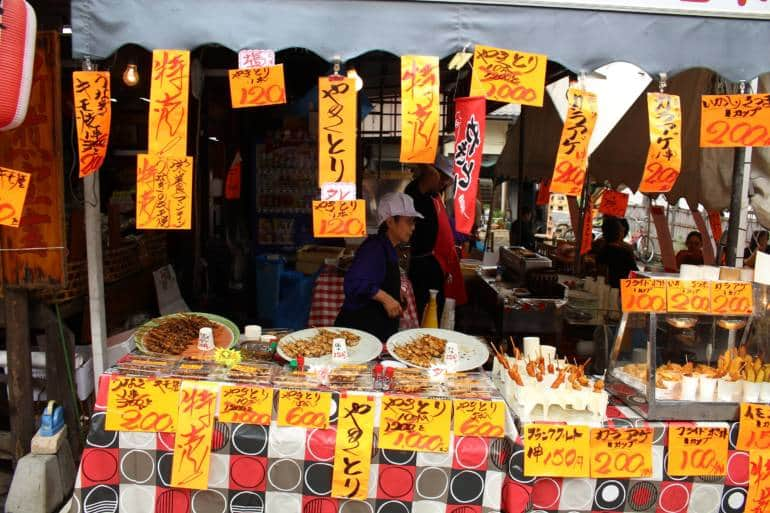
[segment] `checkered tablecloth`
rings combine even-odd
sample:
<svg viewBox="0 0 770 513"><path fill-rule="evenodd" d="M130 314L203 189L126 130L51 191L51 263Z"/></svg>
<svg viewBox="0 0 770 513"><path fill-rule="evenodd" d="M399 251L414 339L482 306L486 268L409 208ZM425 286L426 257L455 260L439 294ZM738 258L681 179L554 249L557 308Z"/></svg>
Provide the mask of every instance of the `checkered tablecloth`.
<svg viewBox="0 0 770 513"><path fill-rule="evenodd" d="M316 281L313 293L308 324L312 327L323 327L332 326L344 302L344 275L334 267L326 267L319 275ZM407 307L400 321L400 330L411 329L419 327L415 298L411 283L407 277L402 274L401 279L401 287L407 299Z"/></svg>

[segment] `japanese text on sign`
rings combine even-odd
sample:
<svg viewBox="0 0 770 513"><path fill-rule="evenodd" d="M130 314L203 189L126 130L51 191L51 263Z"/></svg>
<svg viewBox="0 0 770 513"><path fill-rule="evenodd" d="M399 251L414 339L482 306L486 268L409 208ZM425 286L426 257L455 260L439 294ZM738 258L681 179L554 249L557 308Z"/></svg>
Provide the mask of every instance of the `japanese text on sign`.
<svg viewBox="0 0 770 513"><path fill-rule="evenodd" d="M620 285L621 303L623 312L656 313L663 313L667 311L666 294L666 282L663 280L641 279L620 279Z"/></svg>
<svg viewBox="0 0 770 513"><path fill-rule="evenodd" d="M770 94L756 94L752 95L705 95L701 97L701 112L700 147L730 147L753 146L770 146Z"/></svg>
<svg viewBox="0 0 770 513"><path fill-rule="evenodd" d="M652 473L652 456L653 434L652 428L600 428L591 430L591 478L613 478L650 477Z"/></svg>
<svg viewBox="0 0 770 513"><path fill-rule="evenodd" d="M281 390L279 394L278 411L278 425L300 427L311 429L328 429L331 403L331 393L323 392L292 390Z"/></svg>
<svg viewBox="0 0 770 513"><path fill-rule="evenodd" d="M711 313L721 315L748 315L753 313L753 290L751 282L733 282L719 281L717 282L711 282Z"/></svg>
<svg viewBox="0 0 770 513"><path fill-rule="evenodd" d="M740 409L740 414L739 435L736 448L743 451L764 450L770 449L770 405L760 404L742 403Z"/></svg>
<svg viewBox="0 0 770 513"><path fill-rule="evenodd" d="M586 426L576 426L541 424L527 424L524 430L524 475L528 476L567 477L589 477L590 471L590 429Z"/></svg>
<svg viewBox="0 0 770 513"><path fill-rule="evenodd" d="M153 50L152 80L151 85L150 100L148 153L170 156L186 156L188 109L188 94L190 63L190 55L188 50L161 50Z"/></svg>
<svg viewBox="0 0 770 513"><path fill-rule="evenodd" d="M543 104L547 56L478 45L474 52L474 56L470 96L484 96L489 100L541 107Z"/></svg>
<svg viewBox="0 0 770 513"><path fill-rule="evenodd" d="M746 499L745 513L765 513L770 510L770 451L755 451L750 451L749 458L749 472L748 491Z"/></svg>
<svg viewBox="0 0 770 513"><path fill-rule="evenodd" d="M447 400L407 397L384 396L382 400L378 443L380 447L386 449L431 452L448 452L450 443L450 425L452 412L451 403Z"/></svg>
<svg viewBox="0 0 770 513"><path fill-rule="evenodd" d="M682 129L682 114L679 96L660 93L648 93L647 97L650 143L642 179L638 191L647 193L666 192L670 191L674 185L680 173L682 161L681 133Z"/></svg>
<svg viewBox="0 0 770 513"><path fill-rule="evenodd" d="M344 395L340 400L333 471L331 497L361 500L367 499L371 460L371 454L373 443L374 420L376 411L373 405L375 400L371 397L355 395Z"/></svg>
<svg viewBox="0 0 770 513"><path fill-rule="evenodd" d="M669 448L667 473L671 476L725 476L728 451L728 431L726 427L717 427L687 426L672 424L669 428Z"/></svg>
<svg viewBox="0 0 770 513"><path fill-rule="evenodd" d="M479 177L481 170L486 121L486 100L482 97L455 99L455 136L454 163L453 167L456 185L454 198L455 218L455 228L459 233L470 234L475 223L475 214Z"/></svg>
<svg viewBox="0 0 770 513"><path fill-rule="evenodd" d="M138 229L187 229L191 228L192 207L193 158L181 156L139 155L137 163L136 206L136 225Z"/></svg>
<svg viewBox="0 0 770 513"><path fill-rule="evenodd" d="M711 302L709 282L703 281L671 280L667 280L667 309L669 312L690 313L709 313L711 310Z"/></svg>
<svg viewBox="0 0 770 513"><path fill-rule="evenodd" d="M275 66L228 70L231 101L232 108L241 108L274 105L286 103L286 96L283 65L279 64Z"/></svg>
<svg viewBox="0 0 770 513"><path fill-rule="evenodd" d="M333 183L325 183L321 185L321 201L348 201L356 199L356 184L352 183L341 182Z"/></svg>
<svg viewBox="0 0 770 513"><path fill-rule="evenodd" d="M1 167L0 168L0 224L14 227L18 227L23 213L24 205L29 187L31 174Z"/></svg>
<svg viewBox="0 0 770 513"><path fill-rule="evenodd" d="M550 193L559 193L571 196L577 196L581 194L585 179L588 162L588 146L597 118L597 98L594 94L571 87L568 91L568 102L569 106L561 136L552 180L550 188Z"/></svg>
<svg viewBox="0 0 770 513"><path fill-rule="evenodd" d="M261 68L275 65L275 53L273 50L259 49L243 49L238 52L239 69L254 68Z"/></svg>
<svg viewBox="0 0 770 513"><path fill-rule="evenodd" d="M473 436L489 438L500 438L505 436L505 408L504 403L497 401L463 400L454 400L454 432L456 436Z"/></svg>
<svg viewBox="0 0 770 513"><path fill-rule="evenodd" d="M318 84L318 132L319 186L326 183L337 182L356 183L357 94L354 79L335 77L320 77Z"/></svg>
<svg viewBox="0 0 770 513"><path fill-rule="evenodd" d="M273 388L261 388L246 386L222 386L220 393L219 420L225 423L237 423L263 425L269 425L272 417L273 393Z"/></svg>
<svg viewBox="0 0 770 513"><path fill-rule="evenodd" d="M406 163L433 163L437 154L439 130L439 57L406 55L401 57L401 113L402 117L401 128L402 132L401 141L400 161Z"/></svg>
<svg viewBox="0 0 770 513"><path fill-rule="evenodd" d="M598 211L606 215L613 216L621 218L625 216L626 211L629 200L629 195L627 194L608 189L605 189L602 194Z"/></svg>
<svg viewBox="0 0 770 513"><path fill-rule="evenodd" d="M594 208L589 204L586 208L582 226L581 243L580 254L582 255L586 254L591 250L593 239L593 228Z"/></svg>
<svg viewBox="0 0 770 513"><path fill-rule="evenodd" d="M214 416L216 412L218 383L185 381L182 383L179 407L178 429L176 431L172 464L172 473L171 486L176 487L202 490L208 488L209 469L211 456L211 444L214 425Z"/></svg>
<svg viewBox="0 0 770 513"><path fill-rule="evenodd" d="M84 177L100 169L105 157L110 133L111 110L110 72L86 71L75 71L73 75L74 104L78 142L79 176Z"/></svg>
<svg viewBox="0 0 770 513"><path fill-rule="evenodd" d="M366 235L366 213L365 200L355 200L351 201L313 201L313 231L315 237L362 237Z"/></svg>
<svg viewBox="0 0 770 513"><path fill-rule="evenodd" d="M109 387L105 428L110 431L163 432L175 432L177 423L180 381L175 379L148 379L136 377L124 377L112 376L109 382Z"/></svg>

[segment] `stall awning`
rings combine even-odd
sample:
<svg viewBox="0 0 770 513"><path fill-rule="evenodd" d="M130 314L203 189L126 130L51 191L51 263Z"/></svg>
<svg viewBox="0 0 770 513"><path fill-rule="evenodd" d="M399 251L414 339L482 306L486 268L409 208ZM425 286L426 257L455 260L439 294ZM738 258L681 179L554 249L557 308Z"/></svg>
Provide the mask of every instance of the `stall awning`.
<svg viewBox="0 0 770 513"><path fill-rule="evenodd" d="M629 13L556 8L458 2L347 0L219 0L136 0L129 2L110 0L71 0L74 57L105 58L123 45L133 42L146 48L193 48L212 43L223 45L235 51L245 48L271 48L277 50L293 47L306 48L331 61L335 55L347 60L373 50L383 50L397 55L416 54L446 56L475 43L540 53L574 71L590 70L612 61L623 60L633 63L650 73L667 72L671 74L693 67L707 67L732 80L750 79L768 70L766 55L770 42L767 20Z"/></svg>

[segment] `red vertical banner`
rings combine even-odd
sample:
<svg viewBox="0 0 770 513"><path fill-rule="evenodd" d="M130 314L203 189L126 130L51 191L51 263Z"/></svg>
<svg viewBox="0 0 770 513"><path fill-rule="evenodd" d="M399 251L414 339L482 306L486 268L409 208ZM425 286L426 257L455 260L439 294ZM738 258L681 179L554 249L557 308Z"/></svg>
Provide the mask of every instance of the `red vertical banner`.
<svg viewBox="0 0 770 513"><path fill-rule="evenodd" d="M454 170L456 187L454 200L455 228L459 233L470 234L474 224L479 177L481 170L485 130L486 102L485 97L471 97L467 98L456 98L455 103L455 127Z"/></svg>
<svg viewBox="0 0 770 513"><path fill-rule="evenodd" d="M230 200L236 200L241 198L241 187L242 161L239 151L235 157L226 177L225 186L225 199Z"/></svg>
<svg viewBox="0 0 770 513"><path fill-rule="evenodd" d="M586 209L583 221L583 226L581 242L580 254L583 255L587 253L591 250L593 239L592 235L593 223L593 207L589 204Z"/></svg>
<svg viewBox="0 0 770 513"><path fill-rule="evenodd" d="M547 178L542 180L539 186L538 192L536 200L536 205L541 206L548 205L550 201L550 185L551 179Z"/></svg>
<svg viewBox="0 0 770 513"><path fill-rule="evenodd" d="M709 223L711 228L715 243L718 245L721 239L723 232L721 217L721 211L710 211L708 214Z"/></svg>

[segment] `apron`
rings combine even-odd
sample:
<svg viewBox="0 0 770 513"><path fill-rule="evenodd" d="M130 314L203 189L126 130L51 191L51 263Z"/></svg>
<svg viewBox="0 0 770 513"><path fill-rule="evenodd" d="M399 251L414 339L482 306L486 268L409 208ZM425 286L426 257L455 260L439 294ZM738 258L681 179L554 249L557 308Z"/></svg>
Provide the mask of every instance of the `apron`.
<svg viewBox="0 0 770 513"><path fill-rule="evenodd" d="M383 304L371 298L362 308L356 310L342 309L336 319L335 326L361 330L377 337L380 341L385 342L398 331L400 318L389 318ZM401 275L398 260L386 263L386 272L384 280L379 288L400 302L401 294Z"/></svg>
<svg viewBox="0 0 770 513"><path fill-rule="evenodd" d="M455 299L457 307L467 303L467 296L457 251L455 247L454 234L442 200L437 196L432 199L437 213L438 229L433 254L446 277L444 284L444 297Z"/></svg>

